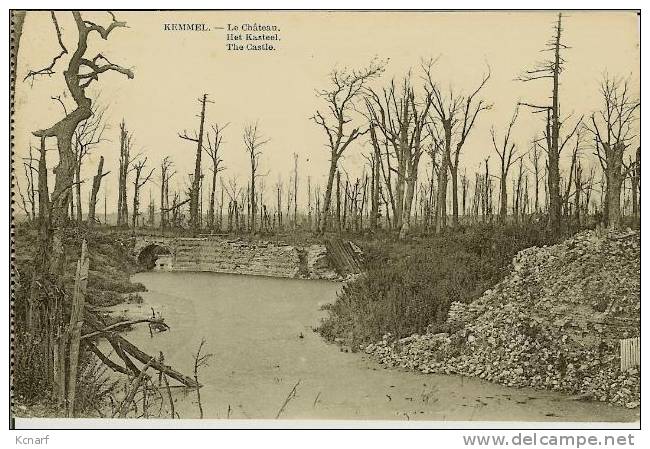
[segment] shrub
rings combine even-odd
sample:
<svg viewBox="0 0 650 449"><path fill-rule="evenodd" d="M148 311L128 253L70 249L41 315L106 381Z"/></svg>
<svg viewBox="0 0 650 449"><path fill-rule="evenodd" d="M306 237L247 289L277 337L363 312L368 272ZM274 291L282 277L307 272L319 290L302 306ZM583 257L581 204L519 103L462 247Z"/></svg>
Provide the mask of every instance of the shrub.
<svg viewBox="0 0 650 449"><path fill-rule="evenodd" d="M508 273L511 260L516 253L524 248L553 243L554 239L541 228L531 224L522 227L489 225L477 225L463 230L408 241L378 242L362 243L366 258L366 274L352 283L345 285L335 302L324 307L328 314L317 330L327 339L343 342L354 350L369 343L378 341L383 335L388 333L397 338L425 332L428 326L443 328L450 305L453 301L469 302L481 296L484 291L494 285Z"/></svg>
<svg viewBox="0 0 650 449"><path fill-rule="evenodd" d="M42 346L36 341L30 340L24 332L15 332L12 347L12 369L13 373L12 386L13 393L22 402L28 405L49 400L51 395L52 387L47 372L46 359L42 353Z"/></svg>

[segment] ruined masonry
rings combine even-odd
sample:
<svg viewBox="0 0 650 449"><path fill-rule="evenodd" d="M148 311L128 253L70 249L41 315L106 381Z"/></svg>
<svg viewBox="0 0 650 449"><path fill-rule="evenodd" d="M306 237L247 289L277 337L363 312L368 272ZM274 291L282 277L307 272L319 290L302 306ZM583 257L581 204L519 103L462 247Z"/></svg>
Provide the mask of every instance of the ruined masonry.
<svg viewBox="0 0 650 449"><path fill-rule="evenodd" d="M155 237L137 237L134 249L137 258L149 251L155 250L169 252L157 257L154 269L165 271L191 271L254 275L289 278L340 280L358 273L360 255L356 246L348 242L336 242L336 260L330 261L328 247L332 245L311 245L303 247L260 241L231 240L211 238L177 238ZM340 263L342 252L349 264Z"/></svg>

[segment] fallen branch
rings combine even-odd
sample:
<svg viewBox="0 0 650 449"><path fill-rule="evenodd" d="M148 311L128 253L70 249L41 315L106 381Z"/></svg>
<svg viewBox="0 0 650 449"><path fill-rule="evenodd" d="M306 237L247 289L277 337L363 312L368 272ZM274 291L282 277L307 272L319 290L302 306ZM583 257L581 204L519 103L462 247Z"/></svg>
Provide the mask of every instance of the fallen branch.
<svg viewBox="0 0 650 449"><path fill-rule="evenodd" d="M190 377L186 376L170 367L159 362L152 357L145 353L122 337L115 335L114 337L124 351L142 363L151 363L151 367L182 383L186 386L192 388L200 388L202 384L200 384Z"/></svg>
<svg viewBox="0 0 650 449"><path fill-rule="evenodd" d="M131 403L133 400L138 389L140 384L144 378L146 370L150 367L154 359L152 357L147 364L143 368L132 384L130 390L118 409L120 418L125 418Z"/></svg>
<svg viewBox="0 0 650 449"><path fill-rule="evenodd" d="M119 342L114 336L107 336L107 339L111 345L114 349L117 355L124 361L126 366L134 375L139 375L140 371L133 362L123 350Z"/></svg>
<svg viewBox="0 0 650 449"><path fill-rule="evenodd" d="M278 419L283 412L290 401L292 399L295 397L296 393L297 386L300 384L301 380L297 380L299 381L294 385L292 389L287 396L283 404L277 413L275 419Z"/></svg>
<svg viewBox="0 0 650 449"><path fill-rule="evenodd" d="M149 363L152 357L141 350L124 338L114 332L101 332L106 338L114 349L116 353L125 363L127 368L132 371L135 375L139 375L140 371L129 357L127 353L140 362L144 364ZM193 379L154 359L151 363L151 367L182 383L185 386L191 388L198 388L202 386ZM86 323L97 332L101 326L105 325L94 313L85 313ZM103 330L111 326L107 326ZM91 332L86 335L93 333Z"/></svg>
<svg viewBox="0 0 650 449"><path fill-rule="evenodd" d="M115 331L122 327L133 325L146 322L153 324L157 326L164 326L168 331L169 327L166 323L165 325L163 318L147 318L145 319L141 319L126 321L119 322L112 325L108 326L103 329L88 333L80 337L82 340L94 337L108 332Z"/></svg>
<svg viewBox="0 0 650 449"><path fill-rule="evenodd" d="M192 199L190 198L187 199L175 205L170 208L163 208L161 209L165 212L170 212L178 208L179 208L187 203Z"/></svg>
<svg viewBox="0 0 650 449"><path fill-rule="evenodd" d="M110 368L115 371L124 374L129 375L132 373L128 369L121 366L114 362L99 350L96 346L89 342L84 342L88 349L96 355L104 364Z"/></svg>

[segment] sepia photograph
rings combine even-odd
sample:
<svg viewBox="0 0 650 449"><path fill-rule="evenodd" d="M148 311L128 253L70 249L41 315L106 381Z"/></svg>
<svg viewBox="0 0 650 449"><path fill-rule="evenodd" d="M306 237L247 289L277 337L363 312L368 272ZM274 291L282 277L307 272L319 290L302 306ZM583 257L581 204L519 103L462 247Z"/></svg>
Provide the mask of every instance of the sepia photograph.
<svg viewBox="0 0 650 449"><path fill-rule="evenodd" d="M632 10L86 10L10 10L10 70L11 176L10 428L340 427L501 428L641 428L641 12Z"/></svg>

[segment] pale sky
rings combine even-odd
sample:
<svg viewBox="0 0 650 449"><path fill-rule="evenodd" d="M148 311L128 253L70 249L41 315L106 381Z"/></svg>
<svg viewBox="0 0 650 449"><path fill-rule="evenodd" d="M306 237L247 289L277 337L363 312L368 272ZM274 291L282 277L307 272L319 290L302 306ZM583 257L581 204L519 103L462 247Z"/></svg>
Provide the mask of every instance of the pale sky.
<svg viewBox="0 0 650 449"><path fill-rule="evenodd" d="M208 105L206 124L231 122L225 132L222 153L226 168L224 179L237 174L244 187L249 173L241 135L245 123L257 120L264 136L272 140L264 147L260 170L266 173L267 196L280 176L287 184L293 165L292 152L299 154L299 208L306 204L306 176L312 176L312 185L325 184L329 156L324 132L308 118L319 108L325 108L314 89L327 87L327 75L335 66L361 68L374 57L390 58L385 75L373 85L380 86L404 75L409 68L417 69L422 58L441 56L433 72L443 89L451 85L458 92L474 89L489 62L493 74L482 96L495 107L481 115L464 148L461 164L470 174L492 149L489 130L493 124L501 136L518 100L544 104L552 89L548 80L524 83L513 79L549 54L539 52L552 36L556 13L540 12L116 12L117 19L127 21L129 28L115 30L105 43L95 33L86 54L91 59L98 51L115 63L134 69L134 80L115 73L103 74L88 92L100 94L100 103L109 107L107 141L97 146L83 168L82 178L93 176L100 154L105 156L106 184L110 213L116 209L119 121L124 118L135 139L135 150L142 151L157 168L163 156L170 155L180 175L192 172L195 144L179 139L177 132L198 130L199 97L206 92L214 103ZM598 87L603 72L632 78L633 90L639 95L639 26L636 12L585 12L571 11L563 18L565 44L572 47L562 53L567 62L560 81L562 114L588 115L600 106ZM61 117L61 107L49 98L65 91L62 71L68 60L64 57L57 63L55 76L37 78L33 84L21 81L29 69L46 66L59 51L49 12L27 12L20 45L15 120L16 161L26 154L33 130L49 127ZM278 26L281 40L273 52L226 52L225 30L216 29L206 32L163 31L163 23L196 22L215 28L229 24L256 23ZM522 109L513 135L521 151L526 151L533 136L542 132L542 118ZM354 176L365 161L361 155L370 148L366 138L361 138L348 150L342 164ZM68 50L76 47L76 28L70 12L56 12ZM147 202L150 187L157 202L159 186L150 183L143 191L143 207ZM108 14L88 13L83 16L108 25ZM89 181L82 188L84 214L87 207ZM56 153L51 153L50 169L56 164ZM424 173L429 161L424 157L420 168ZM491 157L492 170L496 170L496 154ZM210 163L204 155L205 174Z"/></svg>

